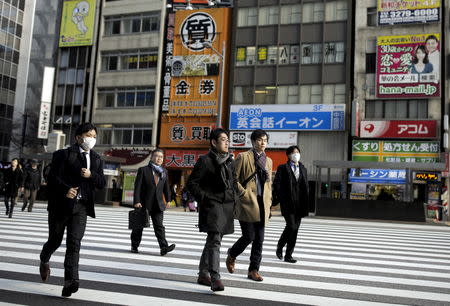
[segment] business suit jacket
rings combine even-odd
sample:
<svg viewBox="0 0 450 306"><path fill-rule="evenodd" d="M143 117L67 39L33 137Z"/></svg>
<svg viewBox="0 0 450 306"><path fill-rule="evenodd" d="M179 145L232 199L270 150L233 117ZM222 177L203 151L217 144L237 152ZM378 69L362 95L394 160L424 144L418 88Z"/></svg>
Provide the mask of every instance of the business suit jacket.
<svg viewBox="0 0 450 306"><path fill-rule="evenodd" d="M288 162L279 166L278 167L273 184L273 190L274 196L280 203L282 215L285 216L289 214L295 214L301 218L308 216L309 210L308 211L309 197L309 188L308 184L307 171L303 164L299 162L300 175L302 180L298 181L296 180L289 161ZM294 198L294 190L296 184L301 184L300 188L301 192L297 198Z"/></svg>
<svg viewBox="0 0 450 306"><path fill-rule="evenodd" d="M11 166L10 168L6 169L4 174L5 174L4 178L5 190L5 196L10 197L16 197L18 196L18 192L21 187L23 187L23 170L18 167L13 171Z"/></svg>
<svg viewBox="0 0 450 306"><path fill-rule="evenodd" d="M235 218L241 221L250 222L257 222L262 221L260 215L260 211L257 199L257 195L256 174L247 184L245 189L241 184L256 171L256 167L253 150L248 151L239 154L235 162L235 168L240 200L240 204L236 205L235 214ZM265 223L266 225L268 223L272 198L272 160L266 155L266 169L268 173L268 179L264 184L264 190L263 195Z"/></svg>
<svg viewBox="0 0 450 306"><path fill-rule="evenodd" d="M83 157L80 152L80 148L77 143L70 147L66 149L59 150L53 153L51 168L48 178L48 211L53 211L58 214L63 215L71 214L76 203L77 199L70 199L65 196L70 188L77 187L83 188L82 193L84 197L83 201L87 211L88 216L95 218L94 199L95 189L103 189L106 183L103 171L103 162L98 154L92 150L90 152L90 166L91 178L82 178L80 169L85 167Z"/></svg>
<svg viewBox="0 0 450 306"><path fill-rule="evenodd" d="M152 166L139 167L135 182L134 193L134 204L140 203L150 211L156 208L163 212L166 208L163 198L163 193L167 202L171 202L170 195L170 191L168 179L168 174L166 169L164 169L164 177L159 179L157 186L155 183Z"/></svg>

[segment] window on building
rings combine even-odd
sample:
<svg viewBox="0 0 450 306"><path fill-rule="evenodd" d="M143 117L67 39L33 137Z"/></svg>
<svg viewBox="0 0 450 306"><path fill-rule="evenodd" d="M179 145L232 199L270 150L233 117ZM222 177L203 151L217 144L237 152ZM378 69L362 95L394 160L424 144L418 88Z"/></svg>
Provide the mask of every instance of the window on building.
<svg viewBox="0 0 450 306"><path fill-rule="evenodd" d="M322 94L323 92L322 103L325 104L340 104L345 103L345 84L324 84L323 87Z"/></svg>
<svg viewBox="0 0 450 306"><path fill-rule="evenodd" d="M428 119L428 100L365 100L365 118L368 119Z"/></svg>
<svg viewBox="0 0 450 306"><path fill-rule="evenodd" d="M322 3L305 3L303 4L302 17L302 23L305 23L320 22L324 20L324 4Z"/></svg>
<svg viewBox="0 0 450 306"><path fill-rule="evenodd" d="M277 6L269 6L265 7L261 7L259 10L258 19L258 25L271 25L278 24L279 20L279 7Z"/></svg>
<svg viewBox="0 0 450 306"><path fill-rule="evenodd" d="M278 49L278 63L281 64L289 64L290 58L290 46L288 45L284 45L286 46L279 46Z"/></svg>
<svg viewBox="0 0 450 306"><path fill-rule="evenodd" d="M378 16L377 8L375 7L371 7L367 8L367 26L377 26L377 22Z"/></svg>
<svg viewBox="0 0 450 306"><path fill-rule="evenodd" d="M301 21L301 7L300 3L295 5L285 5L281 6L280 23L283 24L293 24L300 23Z"/></svg>
<svg viewBox="0 0 450 306"><path fill-rule="evenodd" d="M366 72L367 74L372 73L376 73L376 53L366 53Z"/></svg>
<svg viewBox="0 0 450 306"><path fill-rule="evenodd" d="M277 64L278 52L278 47L276 46L269 46L268 51L268 60L267 64L271 65L275 65Z"/></svg>
<svg viewBox="0 0 450 306"><path fill-rule="evenodd" d="M243 86L236 86L234 89L234 99L233 104L253 104L253 87L249 86L241 87Z"/></svg>
<svg viewBox="0 0 450 306"><path fill-rule="evenodd" d="M154 103L155 95L155 88L115 88L113 89L99 89L98 94L98 106L102 108L120 108L124 107L128 108L139 107L153 107Z"/></svg>
<svg viewBox="0 0 450 306"><path fill-rule="evenodd" d="M326 2L325 7L325 21L338 21L347 20L348 11L347 6L347 1L343 0L345 1L340 0L342 1L334 1Z"/></svg>
<svg viewBox="0 0 450 306"><path fill-rule="evenodd" d="M345 46L344 42L327 42L325 43L324 44L324 62L327 63L340 63L344 62L345 56Z"/></svg>
<svg viewBox="0 0 450 306"><path fill-rule="evenodd" d="M246 51L246 47L237 47L236 52L236 66L242 66L246 65L246 56L247 58Z"/></svg>
<svg viewBox="0 0 450 306"><path fill-rule="evenodd" d="M131 145L151 145L151 140L152 128L147 126L141 125L118 125L113 127L104 125L98 125L98 138L99 145L114 145L118 146L122 145L126 146Z"/></svg>
<svg viewBox="0 0 450 306"><path fill-rule="evenodd" d="M105 17L105 36L127 34L142 33L154 31L159 31L159 22L160 18L159 14L155 13L149 13L145 14L123 15Z"/></svg>
<svg viewBox="0 0 450 306"><path fill-rule="evenodd" d="M302 44L302 59L301 63L304 64L314 64L321 63L322 61L322 44L318 43L315 43L311 44Z"/></svg>
<svg viewBox="0 0 450 306"><path fill-rule="evenodd" d="M274 104L276 103L277 93L277 87L275 86L257 86L254 91L255 95L255 103L253 104Z"/></svg>
<svg viewBox="0 0 450 306"><path fill-rule="evenodd" d="M322 86L320 85L300 85L300 95L299 93L300 99L300 103L303 104L322 104Z"/></svg>
<svg viewBox="0 0 450 306"><path fill-rule="evenodd" d="M105 71L128 70L144 69L148 69L156 67L157 61L157 50L137 50L137 51L110 53L104 53L102 56L102 70Z"/></svg>
<svg viewBox="0 0 450 306"><path fill-rule="evenodd" d="M257 23L258 12L257 8L239 8L238 13L238 27L253 26L255 26Z"/></svg>
<svg viewBox="0 0 450 306"><path fill-rule="evenodd" d="M289 86L279 86L277 92L277 104L298 104L299 100L299 86L297 85L293 85Z"/></svg>

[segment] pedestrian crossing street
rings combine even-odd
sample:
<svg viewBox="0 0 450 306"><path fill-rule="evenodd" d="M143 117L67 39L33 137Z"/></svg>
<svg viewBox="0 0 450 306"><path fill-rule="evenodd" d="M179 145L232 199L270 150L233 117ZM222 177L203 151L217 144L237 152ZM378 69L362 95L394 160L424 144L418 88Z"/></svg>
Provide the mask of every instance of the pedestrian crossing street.
<svg viewBox="0 0 450 306"><path fill-rule="evenodd" d="M220 305L273 305L290 303L313 305L385 305L390 304L413 305L450 305L450 227L410 224L401 224L307 218L302 221L294 258L300 260L295 264L286 263L277 259L275 255L276 243L284 227L284 220L280 217L273 217L266 229L261 272L264 282L254 282L247 279L247 272L250 247L237 259L236 272L230 275L225 268L226 250L239 238L240 228L236 222L236 234L224 236L221 251L221 274L226 291L213 293L209 288L196 284L199 260L206 236L196 228L197 213L167 211L165 215L166 237L169 243L176 243L176 250L163 257L159 255L159 248L152 229L145 229L142 243L137 254L130 253L130 232L127 228L128 209L98 206L96 219L88 218L88 224L82 244L80 259L80 290L67 301L60 297L63 281L64 243L51 258L51 276L48 283L42 283L39 276L39 253L47 237L47 213L43 204L37 204L32 213L15 211L12 220L5 217L3 209L0 222L0 304L55 305L64 302L80 305L100 304L157 305L215 304Z"/></svg>

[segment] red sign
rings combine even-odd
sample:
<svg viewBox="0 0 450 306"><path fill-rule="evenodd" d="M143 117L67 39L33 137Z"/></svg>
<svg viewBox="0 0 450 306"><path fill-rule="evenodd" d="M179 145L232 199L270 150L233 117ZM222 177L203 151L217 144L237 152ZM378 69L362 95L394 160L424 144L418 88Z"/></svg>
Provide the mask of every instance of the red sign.
<svg viewBox="0 0 450 306"><path fill-rule="evenodd" d="M207 154L208 150L165 150L165 167L169 169L178 168L193 168L199 157L205 154ZM287 157L284 151L276 150L278 151L270 151L266 151L267 156L271 158L273 162L272 170L275 171L280 164L286 163ZM247 151L245 150L229 150L236 157L239 153Z"/></svg>
<svg viewBox="0 0 450 306"><path fill-rule="evenodd" d="M394 120L390 121L361 121L360 137L365 138L437 138L437 122L434 120L423 121L405 120Z"/></svg>

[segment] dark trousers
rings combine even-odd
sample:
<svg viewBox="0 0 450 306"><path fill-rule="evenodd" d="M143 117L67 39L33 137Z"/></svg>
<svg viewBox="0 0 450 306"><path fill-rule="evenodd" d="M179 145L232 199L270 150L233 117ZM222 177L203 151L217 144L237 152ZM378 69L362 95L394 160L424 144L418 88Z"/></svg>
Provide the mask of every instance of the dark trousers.
<svg viewBox="0 0 450 306"><path fill-rule="evenodd" d="M6 209L6 214L10 216L11 217L13 213L14 206L16 205L17 201L17 196L4 196L5 205Z"/></svg>
<svg viewBox="0 0 450 306"><path fill-rule="evenodd" d="M250 263L248 271L256 270L259 271L261 261L262 257L262 249L264 238L264 232L265 228L263 222L249 222L239 221L241 228L242 235L236 242L229 250L229 255L234 258L238 256L247 248L250 243L252 243L251 253L250 258Z"/></svg>
<svg viewBox="0 0 450 306"><path fill-rule="evenodd" d="M157 238L159 246L162 249L168 247L168 244L165 238L165 228L163 225L163 217L164 215L162 211L156 209L155 211L149 211L156 238ZM132 230L131 235L131 239L132 247L138 248L142 240L143 228L139 228L141 229L136 229Z"/></svg>
<svg viewBox="0 0 450 306"><path fill-rule="evenodd" d="M299 227L300 227L301 219L300 217L296 217L295 214L285 214L284 217L286 224L285 228L278 242L277 249L281 249L287 244L285 256L286 258L292 257L292 253L293 253L297 238Z"/></svg>
<svg viewBox="0 0 450 306"><path fill-rule="evenodd" d="M223 234L216 232L208 232L207 239L202 253L199 265L199 275L210 275L212 281L220 280L220 248Z"/></svg>
<svg viewBox="0 0 450 306"><path fill-rule="evenodd" d="M86 207L80 203L76 203L73 209L72 214L68 215L58 215L51 211L50 210L48 219L49 229L49 236L48 240L44 245L40 255L40 260L45 263L49 261L51 256L61 244L64 234L65 229L67 228L66 239L66 251L64 265L65 270L64 277L65 281L79 280L78 269L79 271L79 256L81 241L84 235L87 220Z"/></svg>
<svg viewBox="0 0 450 306"><path fill-rule="evenodd" d="M29 200L30 202L28 207L28 211L31 212L36 198L37 192L37 190L35 190L25 189L24 193L23 204L22 210L23 210L27 207L28 203Z"/></svg>

